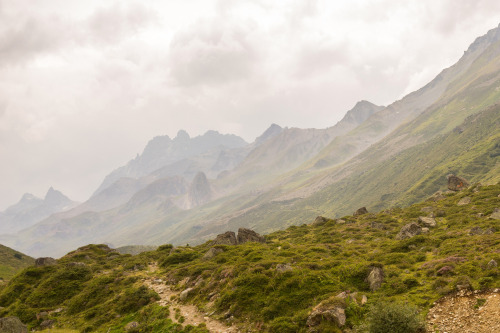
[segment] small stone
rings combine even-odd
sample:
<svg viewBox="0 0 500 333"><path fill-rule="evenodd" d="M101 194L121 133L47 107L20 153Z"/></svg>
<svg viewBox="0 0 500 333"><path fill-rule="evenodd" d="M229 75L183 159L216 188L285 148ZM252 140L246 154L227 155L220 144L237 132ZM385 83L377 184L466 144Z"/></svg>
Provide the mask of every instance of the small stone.
<svg viewBox="0 0 500 333"><path fill-rule="evenodd" d="M188 297L194 290L193 288L188 288L186 289L180 293L179 298L181 301L185 301Z"/></svg>
<svg viewBox="0 0 500 333"><path fill-rule="evenodd" d="M139 327L139 323L135 321L131 321L133 322L130 322L124 327L126 331L128 331Z"/></svg>
<svg viewBox="0 0 500 333"><path fill-rule="evenodd" d="M498 263L494 260L493 259L489 261L487 265L488 269L490 269L494 268L498 266Z"/></svg>
<svg viewBox="0 0 500 333"><path fill-rule="evenodd" d="M458 206L462 206L467 205L471 202L471 198L469 197L465 197L461 199L460 199L458 203L457 204Z"/></svg>
<svg viewBox="0 0 500 333"><path fill-rule="evenodd" d="M425 227L423 228L422 229L422 233L425 234L429 233L429 228Z"/></svg>
<svg viewBox="0 0 500 333"><path fill-rule="evenodd" d="M294 270L293 269L293 267L291 265L287 264L277 264L276 269L276 271L281 273Z"/></svg>

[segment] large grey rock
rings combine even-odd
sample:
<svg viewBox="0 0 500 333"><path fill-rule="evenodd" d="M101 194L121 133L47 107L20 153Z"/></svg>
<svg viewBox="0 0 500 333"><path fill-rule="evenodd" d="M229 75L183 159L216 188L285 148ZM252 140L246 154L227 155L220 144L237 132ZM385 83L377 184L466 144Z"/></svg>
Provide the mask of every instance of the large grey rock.
<svg viewBox="0 0 500 333"><path fill-rule="evenodd" d="M222 234L219 234L216 238L212 243L212 245L235 245L238 243L237 240L235 233L231 231L228 231Z"/></svg>
<svg viewBox="0 0 500 333"><path fill-rule="evenodd" d="M425 226L426 227L436 227L437 224L435 219L430 217L424 217L420 216L418 219L419 223Z"/></svg>
<svg viewBox="0 0 500 333"><path fill-rule="evenodd" d="M451 174L447 176L448 182L448 189L452 191L459 191L464 189L468 187L469 185L468 181L463 178Z"/></svg>
<svg viewBox="0 0 500 333"><path fill-rule="evenodd" d="M27 326L22 323L17 317L3 317L5 318L0 318L0 333L27 333L28 331Z"/></svg>
<svg viewBox="0 0 500 333"><path fill-rule="evenodd" d="M385 275L383 269L379 267L372 267L371 271L366 279L370 286L370 290L374 291L380 288L384 280Z"/></svg>
<svg viewBox="0 0 500 333"><path fill-rule="evenodd" d="M180 293L179 298L181 301L185 301L188 297L194 290L193 288L188 288L186 289Z"/></svg>
<svg viewBox="0 0 500 333"><path fill-rule="evenodd" d="M402 227L399 233L397 234L396 239L398 240L402 240L406 239L411 238L422 233L422 229L417 223L413 222Z"/></svg>
<svg viewBox="0 0 500 333"><path fill-rule="evenodd" d="M238 244L242 244L248 242L258 242L263 243L265 242L265 238L254 231L249 229L243 228L239 228L238 233L237 240Z"/></svg>
<svg viewBox="0 0 500 333"><path fill-rule="evenodd" d="M35 265L36 267L51 266L56 265L57 263L56 259L49 257L40 257L35 260Z"/></svg>
<svg viewBox="0 0 500 333"><path fill-rule="evenodd" d="M322 216L317 216L313 223L311 224L314 226L320 226L325 224L325 223L329 221L330 220Z"/></svg>
<svg viewBox="0 0 500 333"><path fill-rule="evenodd" d="M346 322L346 318L345 311L342 307L338 306L332 306L328 307L321 304L316 306L308 317L306 323L307 327L314 327L320 325L322 321L325 321L335 323L339 327L344 326Z"/></svg>

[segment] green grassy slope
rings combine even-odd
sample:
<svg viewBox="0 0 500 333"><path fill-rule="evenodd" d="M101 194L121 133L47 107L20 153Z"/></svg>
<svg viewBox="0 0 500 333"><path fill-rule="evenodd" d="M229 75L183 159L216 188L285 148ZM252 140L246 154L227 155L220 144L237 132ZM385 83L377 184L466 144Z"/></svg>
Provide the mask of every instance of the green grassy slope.
<svg viewBox="0 0 500 333"><path fill-rule="evenodd" d="M34 259L24 254L7 247L0 244L0 280L7 281L11 279L15 275L22 270L27 267L34 264Z"/></svg>
<svg viewBox="0 0 500 333"><path fill-rule="evenodd" d="M86 332L122 332L128 322L137 321L140 325L136 332L205 332L204 328L183 327L168 320L168 310L153 303L158 296L141 286L142 277L146 276L148 263L155 261L161 265L160 277L180 292L189 287L194 288L185 302L196 304L202 311L222 320L230 317L239 328L269 332L307 332L306 321L313 308L322 301L344 307L347 318L346 327L354 327L364 322L370 306L381 301L402 301L417 305L423 315L435 300L466 284L470 288L483 290L500 286L499 266L489 265L490 260L500 261L500 238L499 221L488 218L500 204L500 184L478 188L474 186L461 192L449 194L439 201L422 202L403 209L395 208L375 214L367 214L356 217L346 216L341 220L328 220L325 224L295 226L267 235L265 243L247 243L235 246L216 245L222 251L209 259L202 257L211 247L210 242L194 247L161 246L157 251L143 253L137 256L121 255L104 246L88 245L61 258L56 266L25 269L0 292L0 316L16 315L33 328L38 327L37 313L47 311L57 327L71 328ZM431 213L437 216L437 226L428 232L403 241L394 239L401 227ZM371 292L366 278L372 267L382 267L385 277L380 289ZM356 302L336 299L336 295L346 290L357 293ZM324 332L341 332L334 324L325 321L321 325ZM457 202L465 196L472 198L470 204L458 207ZM491 232L470 236L469 231L475 227ZM362 294L367 296L368 305L359 305ZM279 270L277 265L287 265L285 270ZM63 310L56 313L49 312L59 308Z"/></svg>

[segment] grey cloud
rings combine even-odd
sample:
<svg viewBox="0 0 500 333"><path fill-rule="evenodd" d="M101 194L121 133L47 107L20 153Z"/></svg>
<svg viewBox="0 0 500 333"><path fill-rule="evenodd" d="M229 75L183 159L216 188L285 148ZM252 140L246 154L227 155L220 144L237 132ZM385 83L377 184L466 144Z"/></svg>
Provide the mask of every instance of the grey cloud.
<svg viewBox="0 0 500 333"><path fill-rule="evenodd" d="M348 49L346 43L342 43L338 45L327 45L321 46L315 43L303 46L298 53L295 74L299 78L303 78L317 75L319 71L328 71L333 65L345 65L348 58Z"/></svg>
<svg viewBox="0 0 500 333"><path fill-rule="evenodd" d="M251 27L222 22L216 19L209 21L200 21L192 26L187 30L176 34L170 46L169 61L171 75L180 86L191 86L209 84L218 84L231 82L249 77L257 60L257 50L248 37L251 32Z"/></svg>
<svg viewBox="0 0 500 333"><path fill-rule="evenodd" d="M0 33L0 66L4 65L24 63L41 53L52 51L60 46L63 40L67 30L62 21L55 18L47 20L30 17L16 24L9 22L11 26L3 29Z"/></svg>
<svg viewBox="0 0 500 333"><path fill-rule="evenodd" d="M103 7L96 10L88 19L88 26L92 40L102 43L115 43L126 37L138 32L142 29L157 21L157 16L153 11L142 5L138 4L132 4L127 6L118 3L110 7Z"/></svg>

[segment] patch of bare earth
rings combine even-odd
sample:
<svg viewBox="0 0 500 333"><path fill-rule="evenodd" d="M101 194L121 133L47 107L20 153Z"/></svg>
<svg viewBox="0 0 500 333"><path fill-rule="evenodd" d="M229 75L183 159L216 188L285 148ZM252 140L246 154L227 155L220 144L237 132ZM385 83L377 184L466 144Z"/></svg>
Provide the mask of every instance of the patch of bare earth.
<svg viewBox="0 0 500 333"><path fill-rule="evenodd" d="M202 323L204 323L210 332L223 333L239 333L238 329L234 327L229 327L222 322L212 318L208 314L201 312L195 305L184 304L177 301L179 298L179 292L172 290L171 286L166 284L163 280L157 277L149 277L144 280L144 285L153 290L160 296L160 300L157 303L161 306L168 306L170 311L170 319L174 322L179 324L196 326ZM148 268L150 272L154 273L157 269L156 265L152 265ZM182 323L178 320L180 319L179 315L183 317L184 319Z"/></svg>
<svg viewBox="0 0 500 333"><path fill-rule="evenodd" d="M450 333L496 333L500 332L500 289L496 289L490 292L477 292L463 291L451 296L447 296L436 302L435 306L430 310L427 317L427 328L428 332Z"/></svg>

